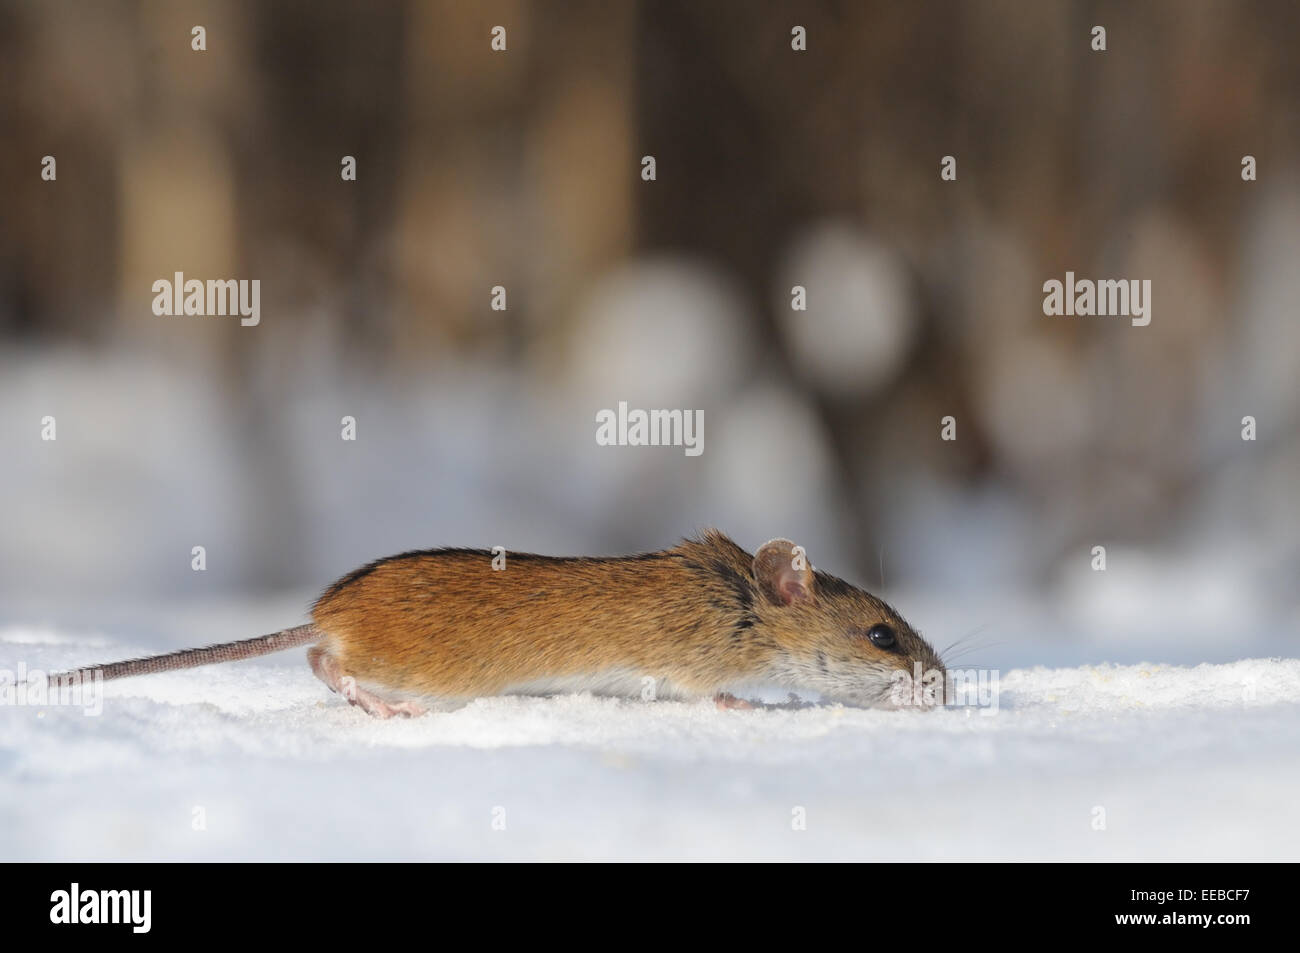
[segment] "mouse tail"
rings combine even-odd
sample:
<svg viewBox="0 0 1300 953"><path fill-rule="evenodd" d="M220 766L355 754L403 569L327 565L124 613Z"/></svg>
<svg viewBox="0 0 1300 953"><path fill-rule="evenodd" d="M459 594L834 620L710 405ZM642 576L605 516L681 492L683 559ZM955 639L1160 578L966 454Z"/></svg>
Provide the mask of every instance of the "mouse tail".
<svg viewBox="0 0 1300 953"><path fill-rule="evenodd" d="M306 624L249 639L199 648L187 649L156 656L131 659L101 665L89 666L49 676L48 684L57 685L76 682L84 678L100 678L106 680L151 674L252 658L320 641L322 634L313 624Z"/></svg>

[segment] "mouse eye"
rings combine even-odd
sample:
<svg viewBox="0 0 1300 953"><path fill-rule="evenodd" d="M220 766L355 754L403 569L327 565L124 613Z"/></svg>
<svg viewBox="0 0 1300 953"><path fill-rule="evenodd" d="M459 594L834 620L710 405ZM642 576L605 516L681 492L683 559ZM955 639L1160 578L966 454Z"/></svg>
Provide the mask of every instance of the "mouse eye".
<svg viewBox="0 0 1300 953"><path fill-rule="evenodd" d="M867 632L867 637L874 646L883 649L892 648L896 642L896 637L893 628L884 623L876 623Z"/></svg>

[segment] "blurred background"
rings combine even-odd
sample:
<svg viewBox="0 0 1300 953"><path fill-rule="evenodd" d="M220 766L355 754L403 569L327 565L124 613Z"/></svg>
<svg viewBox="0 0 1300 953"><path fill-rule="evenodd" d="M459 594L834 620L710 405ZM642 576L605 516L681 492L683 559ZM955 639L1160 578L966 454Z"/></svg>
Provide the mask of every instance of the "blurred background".
<svg viewBox="0 0 1300 953"><path fill-rule="evenodd" d="M80 2L0 2L0 622L89 629L125 643L167 646L248 636L295 623L329 580L381 554L446 545L591 555L651 550L716 525L750 549L778 534L803 542L817 566L883 593L939 646L968 635L980 646L971 663L1222 660L1295 650L1300 623L1300 267L1300 7L1288 2L1019 3L699 2ZM1042 284L1070 270L1080 277L1150 279L1153 321L1044 316ZM188 277L260 279L262 321L154 315L152 283L181 271ZM639 408L703 409L703 449L597 446L595 414L622 401ZM1242 156L1256 157L1259 181L1242 181ZM806 287L807 311L791 310L791 286ZM1107 51L1091 50L1092 26L1107 28ZM1242 441L1242 416L1258 420L1258 440ZM356 157L357 181L340 179L342 157ZM356 417L357 440L341 440L341 417ZM44 416L57 418L57 441L40 440ZM958 439L940 440L940 418L952 415ZM807 28L807 51L791 50L793 27ZM43 156L57 158L57 180L41 180ZM939 178L946 155L956 157L957 181ZM191 50L193 26L205 27L207 51ZM507 310L491 309L493 286L507 289ZM506 52L490 48L496 25L506 27ZM656 180L641 179L644 155L656 157ZM1106 571L1091 568L1096 545L1107 547Z"/></svg>

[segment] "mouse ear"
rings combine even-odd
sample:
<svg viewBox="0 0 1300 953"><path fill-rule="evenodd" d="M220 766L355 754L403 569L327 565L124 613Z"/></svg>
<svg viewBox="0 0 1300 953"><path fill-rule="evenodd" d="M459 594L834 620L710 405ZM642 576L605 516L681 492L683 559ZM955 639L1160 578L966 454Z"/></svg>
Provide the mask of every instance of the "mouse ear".
<svg viewBox="0 0 1300 953"><path fill-rule="evenodd" d="M813 572L803 548L786 539L774 539L762 545L758 550L753 561L753 575L759 587L770 600L781 605L813 600Z"/></svg>

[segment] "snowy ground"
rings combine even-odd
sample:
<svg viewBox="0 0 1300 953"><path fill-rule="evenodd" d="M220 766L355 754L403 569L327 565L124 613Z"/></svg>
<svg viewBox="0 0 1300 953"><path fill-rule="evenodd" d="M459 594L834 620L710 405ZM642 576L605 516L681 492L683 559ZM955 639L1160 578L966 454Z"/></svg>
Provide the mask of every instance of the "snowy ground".
<svg viewBox="0 0 1300 953"><path fill-rule="evenodd" d="M1278 658L1183 666L1149 664L1003 670L997 713L953 709L927 714L819 707L718 712L710 704L644 703L583 697L485 699L456 712L409 721L372 721L325 691L294 652L250 662L105 684L103 714L90 718L74 708L0 708L0 860L471 859L998 859L1300 859L1300 660ZM160 648L14 625L0 630L0 668L57 668ZM193 829L200 808L207 828Z"/></svg>

